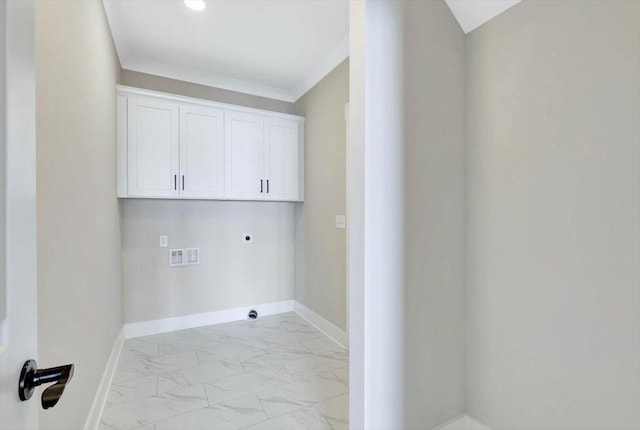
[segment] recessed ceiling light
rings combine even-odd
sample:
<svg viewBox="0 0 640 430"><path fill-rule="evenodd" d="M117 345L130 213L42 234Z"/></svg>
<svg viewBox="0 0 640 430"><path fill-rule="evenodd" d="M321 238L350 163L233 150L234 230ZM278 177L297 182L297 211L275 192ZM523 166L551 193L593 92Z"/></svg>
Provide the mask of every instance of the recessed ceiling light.
<svg viewBox="0 0 640 430"><path fill-rule="evenodd" d="M204 0L183 0L186 5L186 6L193 10L200 11L204 10L206 7Z"/></svg>

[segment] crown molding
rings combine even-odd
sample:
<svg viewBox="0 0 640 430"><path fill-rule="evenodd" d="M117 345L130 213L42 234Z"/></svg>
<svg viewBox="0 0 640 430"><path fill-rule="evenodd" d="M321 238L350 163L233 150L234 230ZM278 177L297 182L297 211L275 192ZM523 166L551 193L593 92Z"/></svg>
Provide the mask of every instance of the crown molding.
<svg viewBox="0 0 640 430"><path fill-rule="evenodd" d="M166 63L135 57L129 57L121 61L123 69L135 71L203 85L278 100L289 102L294 102L296 99L290 89L274 87L249 81L236 79L204 71L197 70Z"/></svg>
<svg viewBox="0 0 640 430"><path fill-rule="evenodd" d="M349 41L349 36L347 35L329 52L316 65L312 70L308 71L305 78L296 86L292 92L296 101L305 94L348 57L350 52Z"/></svg>
<svg viewBox="0 0 640 430"><path fill-rule="evenodd" d="M455 18L465 34L469 33L522 1L520 0L445 0Z"/></svg>

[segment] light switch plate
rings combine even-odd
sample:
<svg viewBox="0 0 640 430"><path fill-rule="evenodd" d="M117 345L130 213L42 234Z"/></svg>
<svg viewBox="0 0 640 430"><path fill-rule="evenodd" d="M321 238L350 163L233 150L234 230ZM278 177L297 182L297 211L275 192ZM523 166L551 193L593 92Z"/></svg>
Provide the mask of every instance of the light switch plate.
<svg viewBox="0 0 640 430"><path fill-rule="evenodd" d="M336 215L335 220L335 225L337 229L345 229L346 227L346 219L345 215Z"/></svg>
<svg viewBox="0 0 640 430"><path fill-rule="evenodd" d="M168 236L163 236L165 235L161 236L160 235L159 242L159 246L162 248L166 248L168 245Z"/></svg>

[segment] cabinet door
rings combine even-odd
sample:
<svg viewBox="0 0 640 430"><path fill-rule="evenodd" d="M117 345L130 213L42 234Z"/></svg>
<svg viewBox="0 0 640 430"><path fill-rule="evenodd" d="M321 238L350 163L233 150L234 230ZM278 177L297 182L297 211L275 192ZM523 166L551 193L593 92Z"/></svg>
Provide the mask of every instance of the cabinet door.
<svg viewBox="0 0 640 430"><path fill-rule="evenodd" d="M271 200L299 200L299 167L300 161L299 123L295 121L272 118L265 118L265 173L268 183L266 199Z"/></svg>
<svg viewBox="0 0 640 430"><path fill-rule="evenodd" d="M179 155L178 132L178 105L151 98L137 97L131 97L128 101L128 188L128 197L175 197L179 196L178 185Z"/></svg>
<svg viewBox="0 0 640 430"><path fill-rule="evenodd" d="M224 158L223 111L215 109L193 106L180 106L180 168L179 187L181 197L194 198L206 198L215 199L224 197Z"/></svg>
<svg viewBox="0 0 640 430"><path fill-rule="evenodd" d="M264 168L263 117L257 115L228 111L225 114L225 144L226 170L225 193L227 198L244 199L264 199L266 188L266 181L264 175Z"/></svg>

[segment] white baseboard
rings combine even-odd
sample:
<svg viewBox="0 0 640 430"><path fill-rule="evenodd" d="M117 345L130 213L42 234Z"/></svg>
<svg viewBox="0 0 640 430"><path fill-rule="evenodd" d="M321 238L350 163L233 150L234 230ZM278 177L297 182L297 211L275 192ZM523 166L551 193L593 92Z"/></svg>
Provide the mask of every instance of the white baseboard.
<svg viewBox="0 0 640 430"><path fill-rule="evenodd" d="M235 321L247 319L247 315L250 310L254 309L258 312L259 316L264 316L293 311L294 309L294 300L287 300L272 303L250 306L218 311L155 320L124 324L124 339L163 333L179 330Z"/></svg>
<svg viewBox="0 0 640 430"><path fill-rule="evenodd" d="M303 318L341 346L346 349L348 349L348 337L346 332L335 325L309 308L297 301L294 301L294 311Z"/></svg>
<svg viewBox="0 0 640 430"><path fill-rule="evenodd" d="M434 430L491 430L490 428L483 424L479 422L467 414L463 414L433 429Z"/></svg>
<svg viewBox="0 0 640 430"><path fill-rule="evenodd" d="M114 342L111 353L108 360L97 390L86 421L83 430L97 430L99 426L102 415L106 402L108 394L118 361L124 342L124 335L123 330L120 330Z"/></svg>

